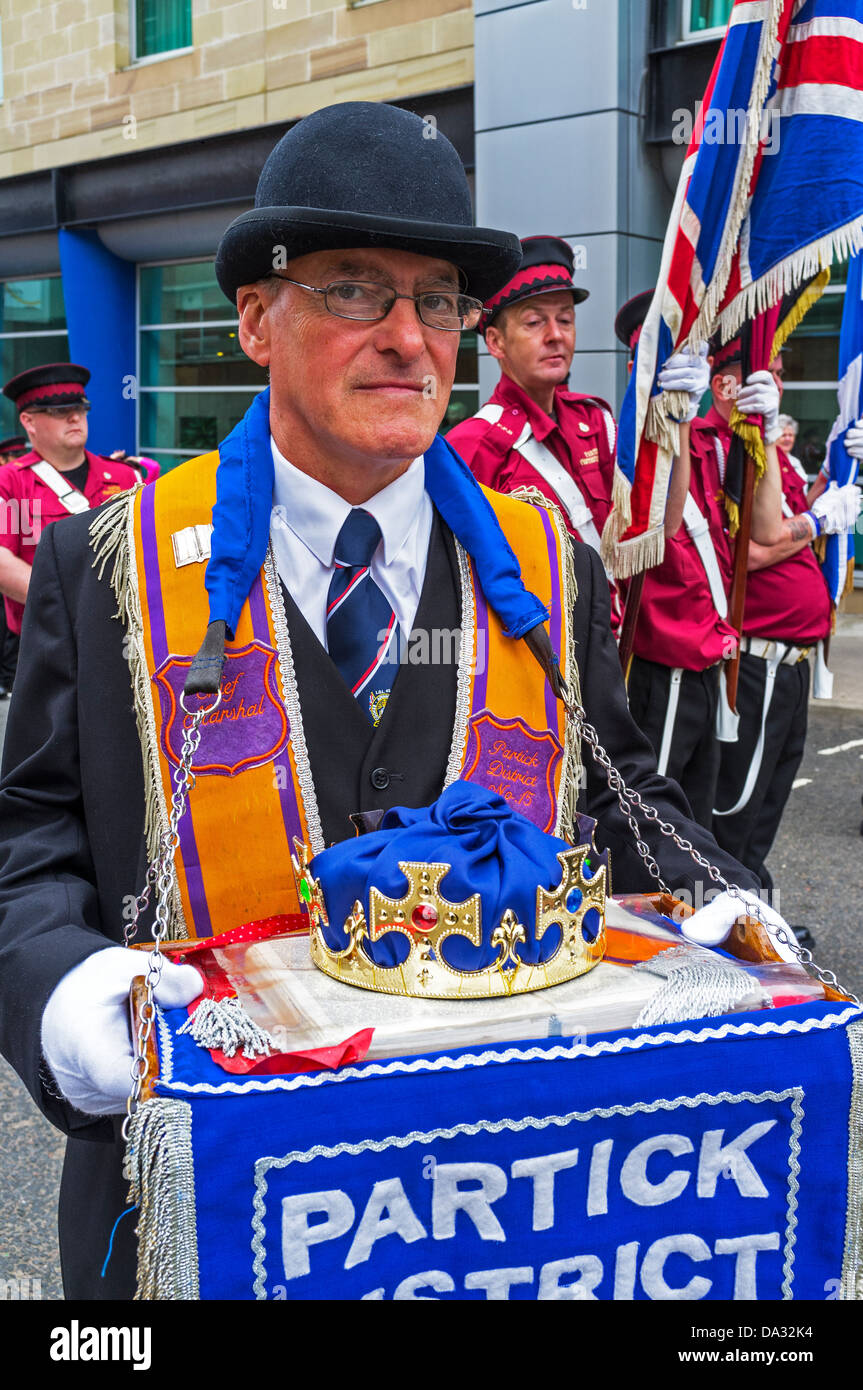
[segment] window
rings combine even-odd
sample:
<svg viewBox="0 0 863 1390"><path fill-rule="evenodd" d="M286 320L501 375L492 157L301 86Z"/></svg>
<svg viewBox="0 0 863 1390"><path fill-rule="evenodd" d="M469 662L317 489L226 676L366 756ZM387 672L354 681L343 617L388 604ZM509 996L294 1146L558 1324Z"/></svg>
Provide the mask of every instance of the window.
<svg viewBox="0 0 863 1390"><path fill-rule="evenodd" d="M133 57L135 61L192 46L192 27L191 0L132 0L131 28L133 39Z"/></svg>
<svg viewBox="0 0 863 1390"><path fill-rule="evenodd" d="M187 458L215 449L245 413L254 397L267 383L266 372L243 354L237 335L237 319L216 281L212 260L140 266L138 290L139 350L138 446L141 452L157 459L166 470Z"/></svg>
<svg viewBox="0 0 863 1390"><path fill-rule="evenodd" d="M20 372L45 363L70 361L61 277L51 277L0 281L0 384L5 383ZM0 437L21 433L16 408L6 397L0 395Z"/></svg>
<svg viewBox="0 0 863 1390"><path fill-rule="evenodd" d="M735 0L684 0L684 38L702 37L710 33L719 33L726 28Z"/></svg>

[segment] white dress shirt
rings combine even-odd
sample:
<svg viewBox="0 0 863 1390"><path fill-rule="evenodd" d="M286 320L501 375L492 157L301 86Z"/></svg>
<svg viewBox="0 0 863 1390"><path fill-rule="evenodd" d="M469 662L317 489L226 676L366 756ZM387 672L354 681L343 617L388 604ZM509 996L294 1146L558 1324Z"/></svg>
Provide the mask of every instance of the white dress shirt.
<svg viewBox="0 0 863 1390"><path fill-rule="evenodd" d="M352 507L341 496L290 464L270 437L275 471L270 533L278 574L320 643L327 648L326 612L329 583L335 571L334 554L336 538ZM433 516L433 506L424 485L424 457L417 457L402 475L364 503L361 508L375 517L383 535L371 561L371 575L391 605L405 641L410 638L424 580Z"/></svg>

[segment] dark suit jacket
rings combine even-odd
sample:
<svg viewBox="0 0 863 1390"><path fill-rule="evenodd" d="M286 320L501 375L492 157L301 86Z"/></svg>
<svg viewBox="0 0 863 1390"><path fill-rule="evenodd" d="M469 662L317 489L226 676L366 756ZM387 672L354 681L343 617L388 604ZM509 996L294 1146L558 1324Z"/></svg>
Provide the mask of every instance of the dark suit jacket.
<svg viewBox="0 0 863 1390"><path fill-rule="evenodd" d="M0 791L0 1047L49 1119L70 1136L61 1190L60 1215L61 1256L67 1297L131 1298L134 1279L134 1217L121 1222L106 1279L99 1276L112 1226L126 1203L117 1121L83 1116L58 1095L41 1062L40 1025L44 1006L61 977L93 952L123 940L124 907L143 882L145 869L143 773L121 627L107 578L97 579L87 539L92 513L61 520L46 531L38 549L26 610L20 660L7 726ZM353 810L429 803L441 792L454 718L457 671L451 666L402 666L379 728L374 732L291 600L288 615L310 756L327 841L355 833L347 818ZM612 759L625 778L721 870L744 887L758 887L756 879L719 849L708 832L689 820L689 809L679 786L657 775L652 747L630 719L615 645L610 633L608 582L595 552L574 541L577 596L574 618L583 703ZM631 833L600 769L586 756L586 783L578 806L599 821L598 843L611 849L614 891L651 889L652 883L633 847ZM458 585L453 538L436 518L416 627L453 629L459 626ZM693 890L700 870L648 822L641 828L671 890Z"/></svg>

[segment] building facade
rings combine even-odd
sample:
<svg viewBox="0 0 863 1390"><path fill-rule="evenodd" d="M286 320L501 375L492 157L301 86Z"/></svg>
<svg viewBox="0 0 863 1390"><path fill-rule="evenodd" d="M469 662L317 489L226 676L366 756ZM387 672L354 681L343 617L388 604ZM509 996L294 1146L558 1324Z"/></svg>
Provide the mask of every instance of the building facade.
<svg viewBox="0 0 863 1390"><path fill-rule="evenodd" d="M100 451L120 447L152 454L166 467L214 446L244 412L265 376L238 348L235 313L216 285L211 259L230 219L252 205L257 175L270 148L292 122L326 103L362 99L394 101L432 119L455 144L474 183L477 221L527 234L545 232L566 236L575 250L577 275L591 296L579 309L573 387L620 404L626 381L626 354L612 334L616 309L627 297L653 284L685 146L680 137L705 88L733 0L317 0L41 0L0 0L0 367L4 379L37 362L70 358L92 368L91 439ZM844 275L840 273L796 335L787 364L786 408L801 421L799 453L813 472L833 417ZM447 418L452 423L473 411L493 386L497 370L473 335L465 335ZM0 406L0 434L13 431L16 419L5 399Z"/></svg>

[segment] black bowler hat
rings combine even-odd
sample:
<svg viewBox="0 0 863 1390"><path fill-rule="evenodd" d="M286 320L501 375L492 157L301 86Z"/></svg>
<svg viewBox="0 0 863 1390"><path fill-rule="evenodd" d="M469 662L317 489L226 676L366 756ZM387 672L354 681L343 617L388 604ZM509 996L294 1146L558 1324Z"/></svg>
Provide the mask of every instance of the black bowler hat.
<svg viewBox="0 0 863 1390"><path fill-rule="evenodd" d="M566 241L555 236L537 235L520 240L522 255L517 271L493 296L487 298L480 327L483 334L503 309L524 299L547 293L563 290L571 290L574 304L582 303L589 295L589 291L573 285L574 253Z"/></svg>
<svg viewBox="0 0 863 1390"><path fill-rule="evenodd" d="M215 259L216 276L225 295L234 302L238 287L272 275L280 248L285 261L316 251L370 247L402 250L448 261L464 272L466 292L482 300L494 292L518 267L522 248L514 234L473 226L470 194L464 167L452 143L425 119L395 106L369 102L350 102L329 106L302 119L285 134L268 157L258 182L254 208L235 219L224 233Z"/></svg>
<svg viewBox="0 0 863 1390"><path fill-rule="evenodd" d="M617 337L630 351L635 347L636 335L643 325L654 293L652 289L636 294L620 308L615 319L614 330Z"/></svg>
<svg viewBox="0 0 863 1390"><path fill-rule="evenodd" d="M87 368L72 363L52 363L28 369L12 378L3 388L3 392L16 406L19 412L53 406L89 404L83 390L92 375Z"/></svg>

